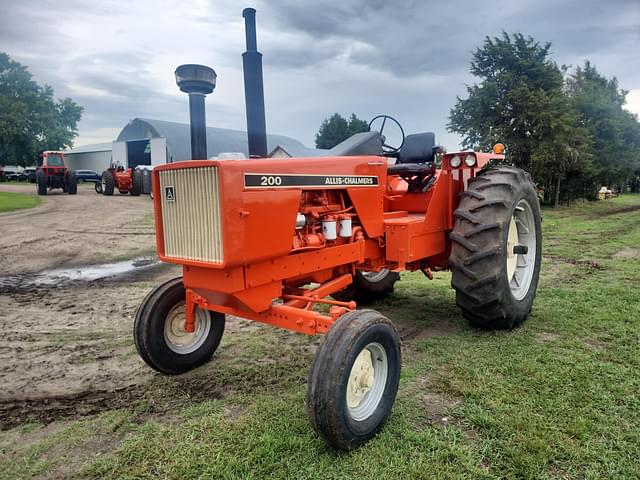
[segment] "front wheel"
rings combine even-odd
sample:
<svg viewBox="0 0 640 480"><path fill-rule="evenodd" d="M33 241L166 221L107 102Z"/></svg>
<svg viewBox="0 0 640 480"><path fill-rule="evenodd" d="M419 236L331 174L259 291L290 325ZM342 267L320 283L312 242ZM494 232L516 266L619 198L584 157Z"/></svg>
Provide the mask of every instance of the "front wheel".
<svg viewBox="0 0 640 480"><path fill-rule="evenodd" d="M109 170L105 170L102 174L101 181L101 188L102 194L108 196L112 196L114 192L115 186L115 181L113 173Z"/></svg>
<svg viewBox="0 0 640 480"><path fill-rule="evenodd" d="M195 307L195 331L191 333L184 332L184 324L186 319L185 304L185 291L181 276L166 282L149 293L138 309L134 324L134 339L137 350L142 359L152 368L162 373L170 375L181 374L200 366L209 361L220 343L225 328L225 315Z"/></svg>
<svg viewBox="0 0 640 480"><path fill-rule="evenodd" d="M504 166L484 171L470 182L455 213L456 219L454 229L450 236L452 243L452 251L449 261L452 272L452 285L456 292L456 303L461 309L464 317L474 326L484 328L507 329L514 328L525 320L530 312L536 295L541 261L541 218L536 189L527 173L517 168Z"/></svg>
<svg viewBox="0 0 640 480"><path fill-rule="evenodd" d="M348 450L354 449L369 440L380 430L390 414L398 389L401 365L400 338L392 323L384 316L373 310L356 310L345 314L337 320L326 335L319 348L310 371L307 394L307 402L309 418L316 432L328 443L336 448Z"/></svg>

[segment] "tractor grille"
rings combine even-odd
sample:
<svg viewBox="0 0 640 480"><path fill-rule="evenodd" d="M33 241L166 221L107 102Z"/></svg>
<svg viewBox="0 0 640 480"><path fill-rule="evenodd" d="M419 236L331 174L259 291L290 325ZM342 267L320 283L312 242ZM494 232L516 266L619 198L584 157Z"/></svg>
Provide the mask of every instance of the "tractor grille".
<svg viewBox="0 0 640 480"><path fill-rule="evenodd" d="M223 263L223 253L218 172L217 167L200 167L160 171L159 176L164 240L165 256L174 258L215 263Z"/></svg>

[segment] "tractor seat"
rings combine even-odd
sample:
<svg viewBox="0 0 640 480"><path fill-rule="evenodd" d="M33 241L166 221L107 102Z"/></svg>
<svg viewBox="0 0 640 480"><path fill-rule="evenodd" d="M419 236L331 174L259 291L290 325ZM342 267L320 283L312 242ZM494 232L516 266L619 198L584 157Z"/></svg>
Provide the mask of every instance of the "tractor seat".
<svg viewBox="0 0 640 480"><path fill-rule="evenodd" d="M436 148L434 132L424 132L426 133L412 134L406 137L395 164L388 167L388 174L413 177L411 176L421 176L435 173L435 168L434 155Z"/></svg>
<svg viewBox="0 0 640 480"><path fill-rule="evenodd" d="M396 164L388 166L387 171L389 175L411 176L431 174L435 173L435 162L428 162L426 163Z"/></svg>

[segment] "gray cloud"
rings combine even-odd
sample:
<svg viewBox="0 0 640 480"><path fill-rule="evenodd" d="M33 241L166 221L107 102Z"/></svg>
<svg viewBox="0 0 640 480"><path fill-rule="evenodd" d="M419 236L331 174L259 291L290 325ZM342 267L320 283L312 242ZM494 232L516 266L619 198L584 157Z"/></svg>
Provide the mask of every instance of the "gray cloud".
<svg viewBox="0 0 640 480"><path fill-rule="evenodd" d="M310 144L321 120L335 111L367 118L381 112L395 115L409 131L432 130L453 149L459 138L444 131L448 113L457 95L465 96L465 85L474 81L468 72L472 53L488 36L499 35L501 31L521 32L542 42L551 41L556 62L577 65L588 57L607 76L618 76L622 88L640 90L640 57L636 51L640 40L640 2L636 0L589 0L487 1L455 0L447 2L360 0L317 0L312 3L289 0L256 0L259 48L263 53L268 130L290 135ZM52 84L58 97L70 96L85 107L78 141L100 138L100 133L120 128L132 117L142 116L181 121L188 120L186 97L176 89L172 72L179 63L204 63L216 68L219 78L217 89L207 102L209 124L232 128L245 128L240 54L244 49L242 9L234 0L207 0L140 2L113 0L101 2L37 0L4 1L0 18L0 48L29 68L38 82Z"/></svg>

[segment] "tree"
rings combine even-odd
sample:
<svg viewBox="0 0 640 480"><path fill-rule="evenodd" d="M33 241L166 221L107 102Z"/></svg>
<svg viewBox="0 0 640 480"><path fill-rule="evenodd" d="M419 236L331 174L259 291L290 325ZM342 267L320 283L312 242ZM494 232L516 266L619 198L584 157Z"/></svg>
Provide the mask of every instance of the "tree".
<svg viewBox="0 0 640 480"><path fill-rule="evenodd" d="M499 141L506 144L512 163L533 173L536 180L545 185L547 191L555 190L555 197L559 198L561 182L573 168L584 169L590 166L590 138L588 132L580 123L576 114L572 109L563 88L564 67L560 68L550 57L550 42L542 45L530 37L517 33L512 36L504 31L501 37L486 38L483 45L474 52L470 72L481 79L479 84L467 87L468 95L466 99L457 98L457 103L451 111L447 129L462 135L465 148L490 149L494 143Z"/></svg>
<svg viewBox="0 0 640 480"><path fill-rule="evenodd" d="M332 148L341 142L345 140L354 134L369 131L368 124L366 121L359 119L356 115L352 113L348 120L343 117L337 112L330 117L325 119L321 125L315 139L316 148L328 149Z"/></svg>
<svg viewBox="0 0 640 480"><path fill-rule="evenodd" d="M567 78L566 89L573 108L577 113L580 121L588 131L593 140L594 176L595 182L600 185L616 186L619 190L634 179L640 167L640 124L634 115L623 109L627 92L620 89L616 78L608 79L601 75L589 61L585 61L584 66L576 68L574 73Z"/></svg>
<svg viewBox="0 0 640 480"><path fill-rule="evenodd" d="M81 117L83 108L69 98L54 100L54 90L49 85L39 86L32 78L26 67L13 60L6 54L0 52L0 164L33 165L43 150L58 150L71 147L77 134L77 125Z"/></svg>

